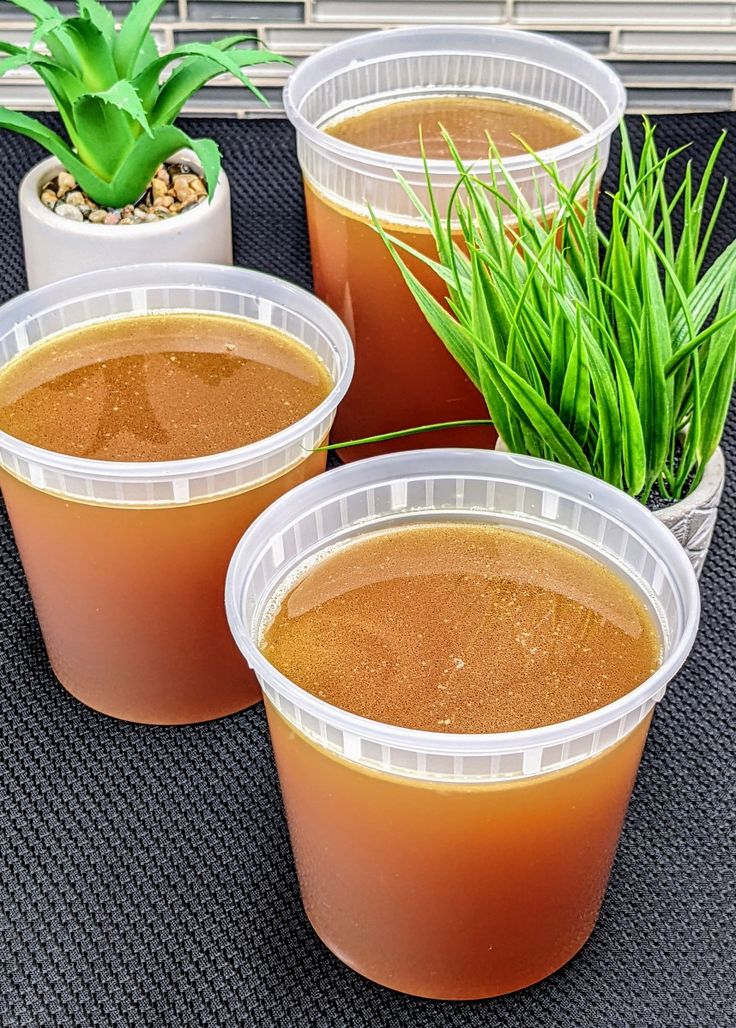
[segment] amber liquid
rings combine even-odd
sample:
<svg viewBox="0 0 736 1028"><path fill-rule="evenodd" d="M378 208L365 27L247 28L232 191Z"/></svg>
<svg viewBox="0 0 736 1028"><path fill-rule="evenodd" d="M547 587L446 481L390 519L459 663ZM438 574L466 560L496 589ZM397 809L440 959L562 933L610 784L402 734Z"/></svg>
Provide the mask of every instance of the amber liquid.
<svg viewBox="0 0 736 1028"><path fill-rule="evenodd" d="M351 332L356 350L356 367L352 385L338 412L331 438L342 441L425 424L489 416L482 397L425 321L381 239L366 218L330 201L307 181L306 200L316 293L336 311ZM488 156L488 133L503 157L519 152L519 136L537 150L561 144L580 135L577 127L553 114L529 106L487 98L441 97L390 103L338 121L324 130L340 139L379 151L420 157L419 127L428 157L446 159L449 155L438 131L441 123L457 141L462 155L467 161ZM470 427L411 437L411 447L461 445L487 447L496 439L492 429ZM436 259L433 238L418 220L413 226L385 223L385 227L406 244ZM445 287L421 262L408 257L409 267L440 301L445 298ZM345 460L406 448L406 439L341 451Z"/></svg>
<svg viewBox="0 0 736 1028"><path fill-rule="evenodd" d="M169 724L212 719L245 707L260 697L256 681L246 668L229 632L223 602L224 580L231 553L247 525L278 496L325 468L325 455L314 453L284 474L246 490L207 501L139 508L80 502L40 490L2 470L0 480L52 665L64 686L85 703L112 716L143 722ZM105 460L170 460L233 449L286 427L315 407L332 389L327 371L309 351L290 338L245 320L215 315L171 314L113 320L79 329L31 348L0 372L0 428L17 438L59 452Z"/></svg>
<svg viewBox="0 0 736 1028"><path fill-rule="evenodd" d="M597 919L650 719L596 756L561 770L521 779L483 784L441 782L380 772L341 758L307 738L267 702L267 710L305 908L320 938L346 963L371 979L404 992L433 998L468 999L495 996L528 986L558 969L585 943ZM567 548L511 530L459 525L408 529L371 537L335 552L309 570L284 599L264 638L264 653L298 684L349 710L391 723L442 732L505 731L551 723L592 710L631 690L653 670L660 658L658 634L644 602L613 572Z"/></svg>

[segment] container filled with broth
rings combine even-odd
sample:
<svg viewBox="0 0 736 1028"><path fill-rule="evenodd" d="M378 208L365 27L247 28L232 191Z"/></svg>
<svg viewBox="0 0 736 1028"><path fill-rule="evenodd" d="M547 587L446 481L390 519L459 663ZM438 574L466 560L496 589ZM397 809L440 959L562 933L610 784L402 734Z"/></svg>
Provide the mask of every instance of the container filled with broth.
<svg viewBox="0 0 736 1028"><path fill-rule="evenodd" d="M232 560L226 590L228 615L236 640L261 681L305 909L318 935L347 965L385 986L420 996L447 999L488 998L528 986L555 971L581 948L595 925L653 710L692 646L699 618L698 585L678 542L643 506L599 480L547 462L505 454L454 449L392 454L344 467L297 488L264 513L245 535Z"/></svg>
<svg viewBox="0 0 736 1028"><path fill-rule="evenodd" d="M488 140L492 138L507 171L533 204L548 205L555 199L551 181L526 146L554 163L567 186L595 159L601 176L607 162L611 135L623 114L626 94L614 73L599 60L559 40L513 30L442 26L366 34L324 50L305 61L290 79L285 92L286 112L295 126L304 181L316 291L346 322L357 349L354 381L336 419L334 437L339 442L436 422L488 417L482 397L427 325L382 240L370 223L369 205L390 234L423 253L434 256L431 236L396 173L426 202L425 174L421 159L420 131L439 208L446 207L459 176L440 134L440 125L451 134L464 160L488 171ZM427 436L427 445L490 445L494 439L488 427L455 429ZM440 300L445 288L427 267L414 258L409 266ZM402 447L402 440L360 449L360 456ZM357 451L346 448L344 459L356 459Z"/></svg>
<svg viewBox="0 0 736 1028"><path fill-rule="evenodd" d="M0 309L0 482L54 672L70 693L98 711L132 721L168 724L209 720L242 709L260 697L256 681L245 666L228 630L223 599L225 573L233 548L249 523L286 490L325 469L325 454L312 452L325 439L352 372L352 345L344 326L323 303L300 289L261 273L215 266L181 264L123 268L81 276L25 294Z"/></svg>

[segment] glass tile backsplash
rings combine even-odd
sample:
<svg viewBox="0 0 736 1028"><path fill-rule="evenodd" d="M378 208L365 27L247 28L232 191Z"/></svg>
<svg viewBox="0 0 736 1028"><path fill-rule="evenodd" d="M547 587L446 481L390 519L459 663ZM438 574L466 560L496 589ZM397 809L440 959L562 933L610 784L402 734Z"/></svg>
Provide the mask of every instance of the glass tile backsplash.
<svg viewBox="0 0 736 1028"><path fill-rule="evenodd" d="M447 24L507 25L554 34L601 56L615 67L628 87L630 110L652 112L720 110L736 109L736 2L721 0L528 0L237 0L167 0L156 24L156 38L162 50L184 41L205 40L239 31L252 33L273 48L297 62L322 47L370 29L390 29L400 25ZM273 103L271 109L265 109L229 76L221 76L202 91L185 111L195 115L216 114L242 117L279 115L281 90L290 69L280 66L257 68L253 78ZM0 79L0 104L19 109L44 109L50 107L48 95L36 76L21 68ZM0 0L0 39L23 45L30 37L29 23L20 10L4 0ZM117 0L110 5L119 18L131 4ZM68 0L56 4L65 12L75 6Z"/></svg>

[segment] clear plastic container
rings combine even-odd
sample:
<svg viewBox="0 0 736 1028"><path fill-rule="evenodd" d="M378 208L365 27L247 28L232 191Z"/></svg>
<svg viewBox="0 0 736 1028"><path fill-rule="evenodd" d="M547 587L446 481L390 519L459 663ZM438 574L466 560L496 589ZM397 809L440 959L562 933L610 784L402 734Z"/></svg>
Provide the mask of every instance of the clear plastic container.
<svg viewBox="0 0 736 1028"><path fill-rule="evenodd" d="M309 452L327 438L336 407L349 384L353 365L352 345L343 324L323 303L301 289L259 272L207 264L151 264L84 274L22 295L0 308L0 367L25 349L61 331L111 317L171 310L214 312L255 320L292 335L322 358L335 384L326 400L302 420L271 437L231 451L185 460L139 463L85 459L42 450L0 431L0 482L54 672L70 693L99 711L128 720L167 724L207 720L244 708L260 697L256 681L245 667L229 633L222 598L226 568L236 542L248 524L284 491L325 469L325 454Z"/></svg>
<svg viewBox="0 0 736 1028"><path fill-rule="evenodd" d="M236 549L226 582L226 606L234 637L262 685L306 911L321 939L348 965L380 983L409 993L436 998L486 998L524 987L555 971L581 947L594 927L653 709L692 648L699 620L698 582L686 555L671 533L643 506L605 483L559 465L511 454L449 449L383 456L333 471L281 498L255 522ZM612 704L565 723L507 734L463 735L414 731L370 721L329 705L285 678L260 654L259 639L280 598L307 564L337 545L379 528L435 519L480 520L527 529L571 545L616 569L646 598L662 630L663 663L648 680Z"/></svg>
<svg viewBox="0 0 736 1028"><path fill-rule="evenodd" d="M569 185L585 165L597 158L601 176L608 160L610 139L625 109L625 89L610 68L591 55L557 39L509 29L441 26L365 34L325 49L305 61L292 75L285 90L285 109L297 132L298 152L304 178L316 291L346 322L356 345L356 377L336 419L334 438L347 440L434 422L488 417L482 398L426 324L383 243L368 221L368 204L390 232L421 251L432 253L431 236L396 176L398 171L422 200L427 200L424 171L421 160L365 150L327 134L323 128L340 118L378 104L442 95L484 96L526 103L562 116L582 130L580 138L542 152ZM506 158L503 165L530 201L548 204L555 198L550 179L533 158L525 154ZM429 167L438 203L443 212L459 176L450 160L430 160ZM467 428L426 436L427 445L491 445L490 429ZM401 440L364 450L344 450L345 460L402 447ZM416 261L413 268L440 299L446 289Z"/></svg>

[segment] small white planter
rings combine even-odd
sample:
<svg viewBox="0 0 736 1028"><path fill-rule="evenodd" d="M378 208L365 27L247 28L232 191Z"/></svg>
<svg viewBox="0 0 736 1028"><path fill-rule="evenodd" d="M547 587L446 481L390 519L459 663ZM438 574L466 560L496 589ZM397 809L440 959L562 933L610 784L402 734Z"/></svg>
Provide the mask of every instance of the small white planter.
<svg viewBox="0 0 736 1028"><path fill-rule="evenodd" d="M222 171L212 201L205 200L192 210L162 221L137 225L106 225L75 222L63 218L46 208L40 200L41 187L63 169L54 157L43 161L30 170L20 185L19 202L28 284L31 289L88 271L152 262L199 262L229 265L233 263L229 182ZM182 151L173 157L201 171L193 153Z"/></svg>
<svg viewBox="0 0 736 1028"><path fill-rule="evenodd" d="M685 550L697 575L701 574L710 545L717 518L719 504L725 481L725 459L722 451L719 447L706 467L703 477L698 487L684 499L656 512L655 516L673 533ZM508 452L506 444L499 437L495 449Z"/></svg>

